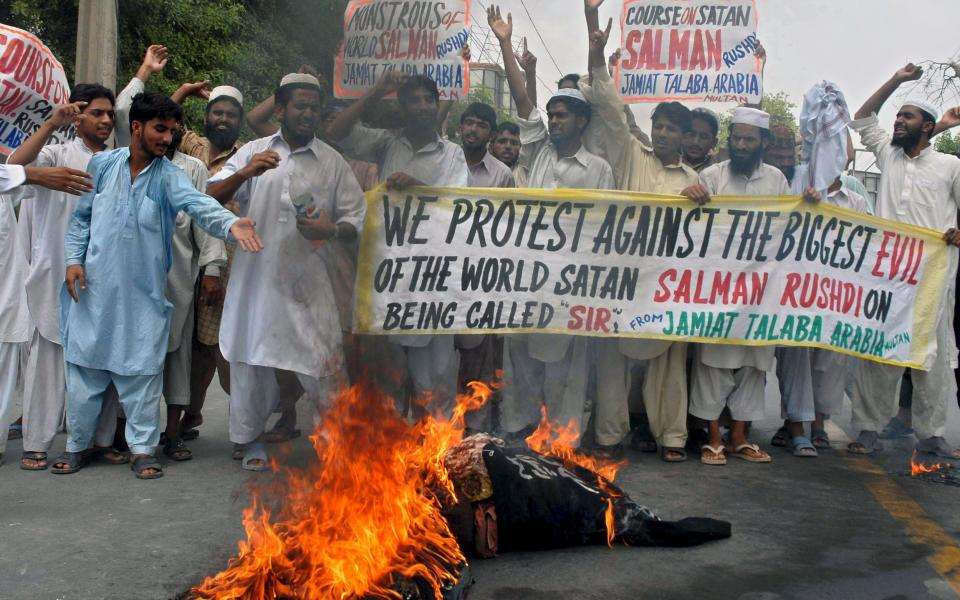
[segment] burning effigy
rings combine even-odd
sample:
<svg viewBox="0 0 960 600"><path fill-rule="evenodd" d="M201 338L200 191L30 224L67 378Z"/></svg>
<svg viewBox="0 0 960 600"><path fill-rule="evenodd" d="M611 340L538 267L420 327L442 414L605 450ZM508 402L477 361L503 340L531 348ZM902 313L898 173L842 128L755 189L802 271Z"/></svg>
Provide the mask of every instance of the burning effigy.
<svg viewBox="0 0 960 600"><path fill-rule="evenodd" d="M605 463L578 453L570 442L577 440L573 428L550 423L546 416L523 450L507 448L501 440L484 434L463 438L465 414L482 406L492 394L491 387L475 381L459 399L451 417L428 416L409 424L383 395L361 383L339 394L310 439L318 459L302 469L273 464L277 477L252 488L252 501L243 514L246 537L223 571L204 580L184 596L191 599L361 599L422 600L461 597L467 553L489 558L501 551L622 542L628 545L691 545L730 536L730 524L709 519L687 519L676 522L662 521L612 483L621 463Z"/></svg>

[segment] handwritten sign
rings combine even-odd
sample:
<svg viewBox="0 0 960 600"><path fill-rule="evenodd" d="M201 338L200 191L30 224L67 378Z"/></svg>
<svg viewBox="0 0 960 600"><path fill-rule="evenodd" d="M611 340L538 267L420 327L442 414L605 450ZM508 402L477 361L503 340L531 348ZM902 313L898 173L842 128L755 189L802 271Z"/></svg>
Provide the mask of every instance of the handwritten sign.
<svg viewBox="0 0 960 600"><path fill-rule="evenodd" d="M468 44L470 4L468 0L399 1L395 0L352 0L345 11L344 41L337 58L335 78L335 96L342 98L360 97L386 72L398 69L404 73L424 75L436 82L442 98L458 99L469 91L468 63L462 58L461 50Z"/></svg>
<svg viewBox="0 0 960 600"><path fill-rule="evenodd" d="M824 203L814 206L795 197L717 197L702 208L683 198L610 191L417 188L413 191L389 192L381 188L368 193L368 208L359 261L355 329L362 333L551 333L667 339L743 345L793 345L826 348L877 361L928 369L936 342L935 329L957 252L945 244L940 233L842 210Z"/></svg>
<svg viewBox="0 0 960 600"><path fill-rule="evenodd" d="M0 152L8 156L16 149L49 118L55 106L68 102L70 92L67 78L63 67L46 46L29 32L0 23ZM51 143L57 143L71 139L76 135L71 125L62 128L56 132Z"/></svg>
<svg viewBox="0 0 960 600"><path fill-rule="evenodd" d="M621 19L622 53L616 75L621 96L628 102L658 102L668 100L714 102L758 103L762 94L762 78L760 61L753 55L759 43L757 35L758 17L755 0L625 0Z"/></svg>

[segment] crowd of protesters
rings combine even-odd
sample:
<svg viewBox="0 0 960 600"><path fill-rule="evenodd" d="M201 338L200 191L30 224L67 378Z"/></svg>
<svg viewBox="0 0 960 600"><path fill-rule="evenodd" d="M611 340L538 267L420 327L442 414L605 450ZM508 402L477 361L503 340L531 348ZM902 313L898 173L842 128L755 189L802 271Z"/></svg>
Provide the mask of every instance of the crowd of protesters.
<svg viewBox="0 0 960 600"><path fill-rule="evenodd" d="M846 450L865 455L882 449L880 438L914 434L918 450L960 459L944 438L948 405L957 398L953 278L938 318L935 362L929 371L910 371L821 349L731 346L626 338L537 334L358 336L351 332L357 241L367 212L364 192L382 184L397 190L412 186L610 189L676 195L702 205L714 195L774 196L788 194L943 232L947 243L959 246L960 159L934 151L930 138L960 123L960 108L940 113L929 101L912 97L899 106L891 137L875 116L898 87L923 75L912 63L900 69L851 116L841 92L828 81L812 86L800 115L802 140L756 105L736 107L728 124L726 147L718 148L721 120L709 110L666 101L655 107L647 133L620 98L610 70L619 56L605 56L610 27L600 29L597 0L585 0L589 72L565 76L542 108L536 105L536 58L527 50L515 55L511 18L489 6L487 23L499 42L517 122L499 122L493 106L471 102L459 117L459 146L443 136L449 105L429 78L388 73L359 101L324 100L328 86L308 67L283 77L274 94L245 114L243 94L233 86L186 83L170 97L148 90L151 76L163 70L170 55L163 45L149 46L137 75L117 94L99 84L77 83L69 99L0 166L0 267L0 457L10 434L22 437L21 469L70 474L94 460L129 465L139 479L163 476L157 450L168 460L187 461L202 426L205 395L215 376L229 396L229 436L234 456L245 470L269 469L267 445L298 437L297 401L311 408L316 424L339 388L367 377L411 419L421 411L448 411L466 381L504 378L495 403L467 415L467 427L519 442L537 426L544 406L551 418L579 426L583 451L618 459L626 446L678 463L695 451L704 465L724 465L730 456L761 464L773 459L751 436L750 423L763 417L767 374L777 369L784 422L769 444L809 458L832 446L825 424L849 395L856 438ZM882 172L875 202L847 171L853 154L851 129L858 135ZM398 110L391 128L375 128L362 119L395 92ZM195 97L207 103L202 132L186 130L181 105ZM54 131L73 123L75 140L48 144ZM66 428L66 449L52 458L55 435ZM241 144L244 123L258 138Z"/></svg>

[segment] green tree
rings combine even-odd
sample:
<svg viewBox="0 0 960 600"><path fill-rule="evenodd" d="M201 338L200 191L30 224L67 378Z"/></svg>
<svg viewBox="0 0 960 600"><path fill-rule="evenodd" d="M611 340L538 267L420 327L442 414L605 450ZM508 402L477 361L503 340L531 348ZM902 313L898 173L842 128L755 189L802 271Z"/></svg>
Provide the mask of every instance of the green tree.
<svg viewBox="0 0 960 600"><path fill-rule="evenodd" d="M797 106L784 91L768 94L764 92L762 100L762 109L771 115L771 125L779 124L787 127L796 134L798 127L798 120L795 114ZM725 149L727 144L728 128L734 109L730 109L725 113L720 115L720 127L718 148Z"/></svg>
<svg viewBox="0 0 960 600"><path fill-rule="evenodd" d="M210 79L213 85L223 83L234 85L244 93L248 109L274 91L281 77L304 63L312 64L332 81L333 57L342 34L343 13L348 0L139 0L123 0L118 3L118 87L122 88L138 69L147 45L161 43L169 47L171 58L163 74L151 79L149 88L170 94L182 82ZM69 80L73 81L76 46L77 0L13 0L0 5L0 22L24 29L38 36L62 62ZM187 102L187 121L192 128L201 126L203 109L201 102Z"/></svg>
<svg viewBox="0 0 960 600"><path fill-rule="evenodd" d="M940 152L950 154L956 154L960 153L960 134L954 135L949 131L945 131L937 136L935 139L935 149Z"/></svg>

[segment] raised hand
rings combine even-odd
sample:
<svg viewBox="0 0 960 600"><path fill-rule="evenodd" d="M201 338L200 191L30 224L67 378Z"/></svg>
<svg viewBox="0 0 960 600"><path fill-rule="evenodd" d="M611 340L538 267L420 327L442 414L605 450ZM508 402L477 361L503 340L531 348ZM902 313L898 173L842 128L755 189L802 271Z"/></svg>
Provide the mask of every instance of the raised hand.
<svg viewBox="0 0 960 600"><path fill-rule="evenodd" d="M590 47L591 51L601 52L601 58L607 42L612 28L613 21L610 17L606 29L602 31L598 30L591 33L590 36Z"/></svg>
<svg viewBox="0 0 960 600"><path fill-rule="evenodd" d="M141 65L141 69L146 71L150 74L156 73L162 71L166 66L168 59L168 50L165 46L158 44L148 46L143 61Z"/></svg>
<svg viewBox="0 0 960 600"><path fill-rule="evenodd" d="M920 79L923 75L923 68L912 63L908 63L907 65L900 69L895 73L894 78L900 82L906 82Z"/></svg>
<svg viewBox="0 0 960 600"><path fill-rule="evenodd" d="M523 50L522 54L514 54L520 67L526 72L535 72L537 63L537 58L533 53L529 51L526 36L523 39Z"/></svg>
<svg viewBox="0 0 960 600"><path fill-rule="evenodd" d="M278 167L280 163L280 155L276 152L271 150L267 150L254 155L244 168L239 171L246 179L258 177L267 171Z"/></svg>
<svg viewBox="0 0 960 600"><path fill-rule="evenodd" d="M469 63L472 57L470 48L469 44L465 44L461 49L459 54L463 60Z"/></svg>
<svg viewBox="0 0 960 600"><path fill-rule="evenodd" d="M26 183L38 185L57 191L62 191L74 195L80 195L93 189L90 173L65 167L25 167Z"/></svg>
<svg viewBox="0 0 960 600"><path fill-rule="evenodd" d="M390 71L385 72L378 80L375 87L376 92L382 95L386 95L398 90L400 86L409 77L399 70L395 69Z"/></svg>
<svg viewBox="0 0 960 600"><path fill-rule="evenodd" d="M767 58L767 54L765 49L763 45L759 42L754 52L754 56L760 60L765 65Z"/></svg>
<svg viewBox="0 0 960 600"><path fill-rule="evenodd" d="M940 130L948 129L960 125L960 107L955 107L947 110L941 118L937 128Z"/></svg>
<svg viewBox="0 0 960 600"><path fill-rule="evenodd" d="M67 286L67 289L74 302L79 302L78 290L85 290L85 275L83 265L69 265L66 269L65 281Z"/></svg>
<svg viewBox="0 0 960 600"><path fill-rule="evenodd" d="M609 56L608 61L608 69L612 72L615 70L620 61L622 55L622 51L618 48Z"/></svg>
<svg viewBox="0 0 960 600"><path fill-rule="evenodd" d="M255 222L252 218L246 217L241 217L230 227L230 232L236 240L241 249L247 252L255 253L263 249L263 243L256 231L255 226Z"/></svg>
<svg viewBox="0 0 960 600"><path fill-rule="evenodd" d="M210 91L208 88L210 81L205 79L204 81L183 83L180 87L177 92L184 98L192 96L204 99L209 99Z"/></svg>
<svg viewBox="0 0 960 600"><path fill-rule="evenodd" d="M512 16L509 12L505 22L502 17L498 6L490 5L487 10L488 25L500 42L509 42L512 36L513 25L512 22Z"/></svg>
<svg viewBox="0 0 960 600"><path fill-rule="evenodd" d="M56 106L49 120L50 124L55 127L60 127L71 124L81 113L88 103L84 101L79 101L73 103L65 104Z"/></svg>
<svg viewBox="0 0 960 600"><path fill-rule="evenodd" d="M584 0L584 7L585 11L597 11L604 2L604 0Z"/></svg>

